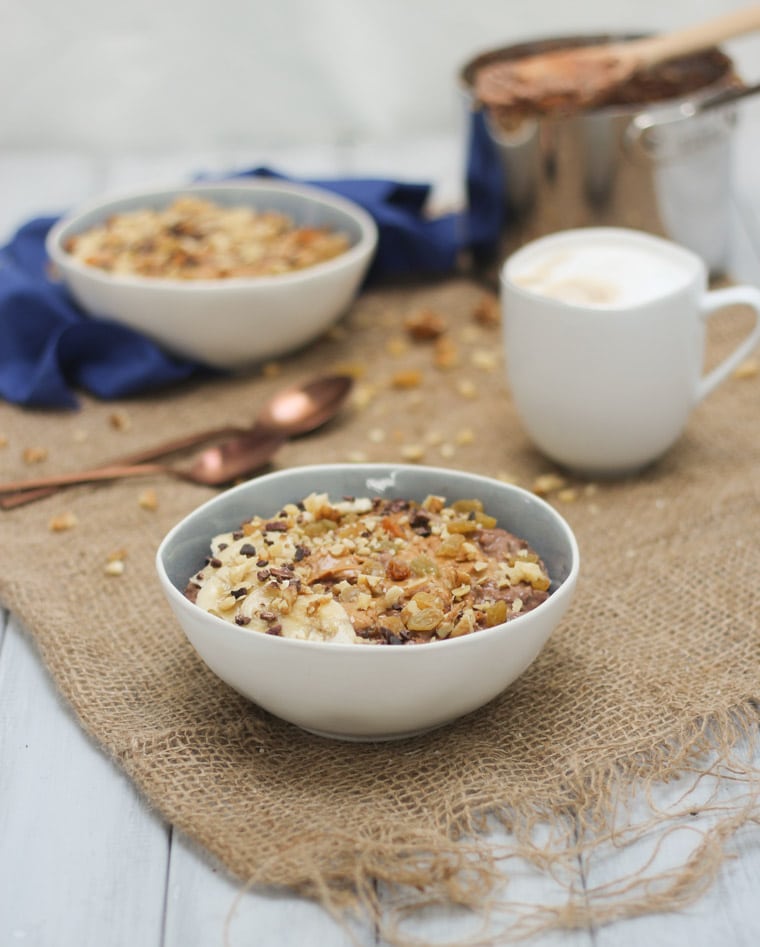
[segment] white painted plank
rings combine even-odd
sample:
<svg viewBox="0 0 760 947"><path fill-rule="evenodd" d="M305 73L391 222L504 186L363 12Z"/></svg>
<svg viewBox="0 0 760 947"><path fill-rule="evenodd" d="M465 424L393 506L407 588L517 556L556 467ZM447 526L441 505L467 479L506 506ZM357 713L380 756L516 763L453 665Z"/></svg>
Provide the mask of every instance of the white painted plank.
<svg viewBox="0 0 760 947"><path fill-rule="evenodd" d="M113 947L160 947L168 856L167 829L145 806L129 782L85 735L67 706L62 705L27 635L11 617L0 654L0 944L40 947L92 944Z"/></svg>
<svg viewBox="0 0 760 947"><path fill-rule="evenodd" d="M374 928L369 924L353 924L347 929L338 924L324 909L309 900L279 891L253 893L245 890L222 872L211 867L205 856L184 839L175 835L173 843L169 879L165 941L163 947L182 947L213 944L252 945L259 947L363 947L375 944Z"/></svg>
<svg viewBox="0 0 760 947"><path fill-rule="evenodd" d="M596 947L637 947L642 944L652 943L667 947L688 943L692 947L709 947L720 944L731 944L735 947L755 947L760 941L760 915L755 908L760 876L760 834L752 824L727 841L725 850L730 857L722 866L715 882L703 897L674 911L648 914L603 927L596 934ZM653 879L658 873L672 871L676 876L692 857L701 862L699 845L707 831L728 815L730 806L746 802L747 786L731 780L703 780L691 791L692 777L685 778L655 787L651 798L661 811L675 815L666 835L661 830L651 831L631 844L618 848L607 846L589 859L588 883L590 888L624 881L640 870ZM649 814L642 797L629 808L627 815L633 825L642 824ZM723 812L699 812L700 804L706 804L713 792L715 802L727 807ZM662 882L652 881L650 891L655 893L666 888L671 879L665 878ZM760 756L755 755L754 766L760 765Z"/></svg>
<svg viewBox="0 0 760 947"><path fill-rule="evenodd" d="M508 855L496 863L504 874L505 884L493 892L494 906L491 912L482 914L454 907L446 908L438 907L427 909L412 916L398 928L406 935L419 938L432 945L447 945L492 943L498 945L514 942L515 938L534 932L523 943L532 947L593 947L591 930L552 929L553 911L560 911L567 902L569 886L582 893L584 881L579 863L575 863L567 877L554 877L522 858ZM497 853L510 852L510 837L502 827L494 826L489 837ZM548 826L537 827L533 837L538 850L545 846L550 837ZM380 947L390 947L386 940L380 940Z"/></svg>

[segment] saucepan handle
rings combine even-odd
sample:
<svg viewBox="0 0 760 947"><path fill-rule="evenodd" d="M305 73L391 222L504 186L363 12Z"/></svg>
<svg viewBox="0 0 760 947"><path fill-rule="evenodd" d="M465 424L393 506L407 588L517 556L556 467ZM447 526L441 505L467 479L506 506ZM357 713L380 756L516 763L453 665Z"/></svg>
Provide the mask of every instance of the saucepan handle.
<svg viewBox="0 0 760 947"><path fill-rule="evenodd" d="M729 134L736 123L736 113L733 106L742 100L760 92L760 83L747 86L727 89L705 98L686 100L674 105L665 105L637 114L628 125L624 134L625 147L633 157L650 162L668 158L673 147L682 147L680 142L674 141L672 131L699 117L712 115L715 125L703 131L703 137Z"/></svg>

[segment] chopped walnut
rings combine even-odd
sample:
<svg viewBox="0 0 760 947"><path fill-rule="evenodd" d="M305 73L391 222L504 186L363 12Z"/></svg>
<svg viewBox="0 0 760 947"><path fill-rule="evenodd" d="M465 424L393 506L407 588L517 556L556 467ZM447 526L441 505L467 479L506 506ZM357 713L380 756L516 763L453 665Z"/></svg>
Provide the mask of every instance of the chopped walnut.
<svg viewBox="0 0 760 947"><path fill-rule="evenodd" d="M327 494L312 494L280 508L273 519L255 516L232 531L212 538L206 569L189 578L186 593L196 605L229 622L246 627L249 631L271 635L274 625L282 637L388 645L421 644L431 640L464 635L500 625L522 610L534 609L550 595L550 579L537 553L523 540L498 527L495 518L487 514L480 500L460 498L447 505L446 498L430 494L421 504L405 498L347 497L332 502Z"/></svg>
<svg viewBox="0 0 760 947"><path fill-rule="evenodd" d="M151 511L155 511L158 507L158 498L155 489L151 488L146 488L138 495L138 503L141 508Z"/></svg>
<svg viewBox="0 0 760 947"><path fill-rule="evenodd" d="M444 370L450 369L456 367L459 363L459 352L457 347L451 338L446 334L436 340L433 359L435 367Z"/></svg>
<svg viewBox="0 0 760 947"><path fill-rule="evenodd" d="M393 336L387 340L385 347L387 354L395 358L403 356L408 350L408 345L406 339L398 336Z"/></svg>
<svg viewBox="0 0 760 947"><path fill-rule="evenodd" d="M145 208L113 215L104 224L70 237L65 249L83 263L108 271L148 277L186 279L221 279L281 274L303 269L336 257L348 250L351 243L346 235L326 227L299 226L287 215L274 211L221 205L193 195L183 195L161 210Z"/></svg>
<svg viewBox="0 0 760 947"><path fill-rule="evenodd" d="M47 449L42 447L28 447L23 450L22 458L24 462L29 465L40 463L47 459L48 455Z"/></svg>
<svg viewBox="0 0 760 947"><path fill-rule="evenodd" d="M443 316L429 308L422 308L407 315L404 322L407 333L416 341L426 341L438 338L447 331L447 323Z"/></svg>
<svg viewBox="0 0 760 947"><path fill-rule="evenodd" d="M539 476L534 480L531 486L531 491L540 496L546 496L565 487L566 483L565 479L558 474L548 473Z"/></svg>
<svg viewBox="0 0 760 947"><path fill-rule="evenodd" d="M495 326L499 324L501 320L501 316L499 300L496 296L489 294L484 294L479 300L473 310L472 317L478 323L485 326Z"/></svg>
<svg viewBox="0 0 760 947"><path fill-rule="evenodd" d="M456 386L458 393L463 397L472 400L476 399L478 396L478 389L472 381L468 379L461 379L457 381Z"/></svg>
<svg viewBox="0 0 760 947"><path fill-rule="evenodd" d="M479 369L486 372L493 372L499 367L500 359L500 353L497 351L480 349L475 351L471 355L471 361L474 366Z"/></svg>
<svg viewBox="0 0 760 947"><path fill-rule="evenodd" d="M404 459L411 462L418 462L422 460L425 454L425 446L418 444L410 444L403 446L401 452Z"/></svg>
<svg viewBox="0 0 760 947"><path fill-rule="evenodd" d="M558 500L562 502L571 503L576 501L578 497L578 491L574 488L568 487L559 490L556 495Z"/></svg>
<svg viewBox="0 0 760 947"><path fill-rule="evenodd" d="M118 431L127 431L131 429L132 425L131 418L127 412L123 410L119 410L111 413L109 416L108 421L111 428Z"/></svg>
<svg viewBox="0 0 760 947"><path fill-rule="evenodd" d="M411 369L394 373L391 379L391 386L398 389L409 389L418 387L422 384L423 378L422 371Z"/></svg>
<svg viewBox="0 0 760 947"><path fill-rule="evenodd" d="M51 532L63 532L73 528L78 524L78 519L74 513L68 511L49 519L48 527Z"/></svg>

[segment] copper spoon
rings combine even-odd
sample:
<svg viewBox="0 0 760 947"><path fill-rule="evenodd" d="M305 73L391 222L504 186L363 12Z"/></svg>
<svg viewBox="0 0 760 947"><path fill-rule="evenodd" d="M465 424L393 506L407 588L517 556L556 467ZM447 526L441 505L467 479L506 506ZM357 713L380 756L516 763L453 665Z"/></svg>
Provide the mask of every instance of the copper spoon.
<svg viewBox="0 0 760 947"><path fill-rule="evenodd" d="M188 467L166 464L115 465L0 484L0 490L8 492L30 488L55 487L154 474L167 474L188 481L209 486L218 486L229 483L264 466L287 438L278 432L252 431L228 440L219 445L204 449Z"/></svg>
<svg viewBox="0 0 760 947"><path fill-rule="evenodd" d="M264 463L273 455L276 440L278 445L286 438L311 432L328 421L336 414L352 388L353 380L349 375L336 374L316 378L306 383L293 385L276 393L261 409L252 427L247 429L229 426L199 432L115 459L104 465L85 472L0 484L0 493L7 492L8 496L0 497L0 506L7 509L51 495L61 487L85 480L114 479L116 469L123 470L224 435L241 434L240 438L232 441L225 447L228 457L234 449L229 446L237 441L250 455L253 462L256 442L261 439ZM56 482L42 488L40 479ZM103 470L104 476L94 476L97 470ZM235 473L231 479L241 475ZM39 488L32 489L35 483Z"/></svg>
<svg viewBox="0 0 760 947"><path fill-rule="evenodd" d="M523 108L534 111L570 110L602 104L612 90L630 78L635 72L681 56L701 51L733 37L760 29L760 4L756 4L674 32L640 39L558 50L509 60L501 60L482 67L475 78L476 98L486 106L498 108Z"/></svg>

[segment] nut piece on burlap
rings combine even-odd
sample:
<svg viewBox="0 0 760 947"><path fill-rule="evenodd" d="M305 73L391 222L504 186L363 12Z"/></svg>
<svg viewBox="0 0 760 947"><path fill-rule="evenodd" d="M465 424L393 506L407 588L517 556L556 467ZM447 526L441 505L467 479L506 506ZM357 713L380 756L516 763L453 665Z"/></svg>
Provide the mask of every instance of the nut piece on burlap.
<svg viewBox="0 0 760 947"><path fill-rule="evenodd" d="M467 281L366 293L341 324L304 352L251 376L199 382L114 406L84 399L79 413L29 412L0 405L3 471L9 476L25 476L24 450L32 445L47 450L34 471L75 469L186 431L226 422L247 423L276 388L323 371L350 370L358 380L351 404L326 429L285 445L275 460L278 467L336 461L416 461L471 470L538 488L564 513L579 538L582 566L576 602L536 662L509 690L480 711L435 732L396 744L343 744L305 734L243 700L204 667L172 618L154 575L153 557L164 532L213 491L160 477L80 487L0 516L5 557L0 575L0 599L22 618L54 680L87 730L131 777L153 806L245 883L289 886L338 908L359 904L380 914L374 880L417 901L452 901L484 911L494 891L496 859L482 829L489 814L509 829L509 850L568 880L568 904L535 917L536 926L584 924L681 904L696 895L721 856L684 865L667 894L654 896L639 877L619 899L581 889L577 855L587 856L615 823L616 808L637 785L668 779L712 751L726 763L739 738L756 730L760 692L760 546L756 537L760 514L760 378L750 375L730 380L697 409L683 438L656 466L623 482L588 484L555 471L531 446L519 427L503 377L498 319L483 319L483 291ZM712 358L744 331L744 314L738 311L709 342ZM715 824L737 826L756 810L725 813ZM537 845L532 830L545 821L553 830L551 844ZM127 411L131 424L112 426L113 411ZM116 548L125 567L103 571ZM64 516L71 528L55 533L47 524ZM436 332L421 332L421 310ZM8 554L23 540L24 556Z"/></svg>

